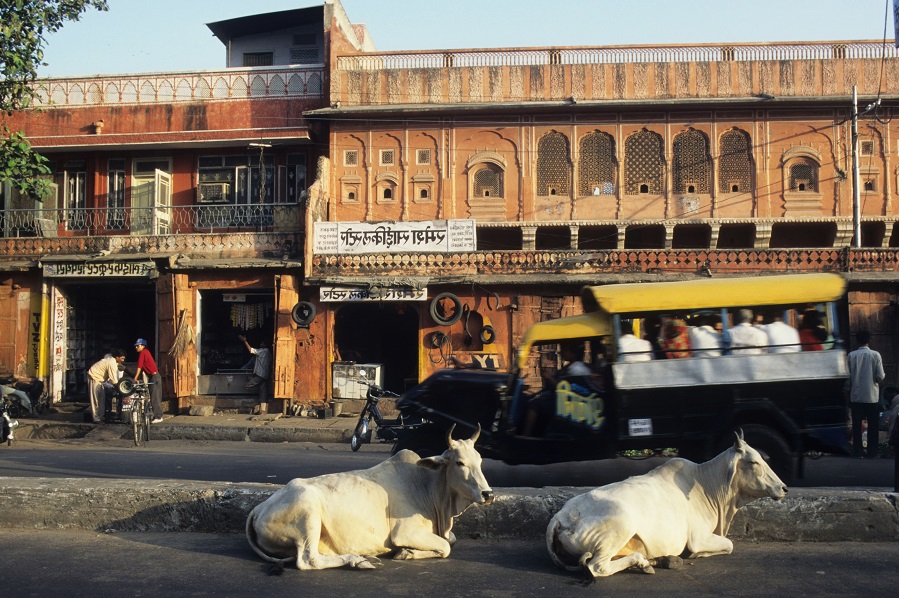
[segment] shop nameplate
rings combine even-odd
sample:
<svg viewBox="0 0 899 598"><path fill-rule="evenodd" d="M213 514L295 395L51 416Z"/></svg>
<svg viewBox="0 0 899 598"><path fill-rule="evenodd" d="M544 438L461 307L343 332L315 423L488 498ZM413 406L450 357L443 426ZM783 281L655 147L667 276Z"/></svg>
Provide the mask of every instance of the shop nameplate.
<svg viewBox="0 0 899 598"><path fill-rule="evenodd" d="M44 263L43 268L44 276L49 277L97 277L108 278L131 277L149 277L151 273L155 271L155 265L151 262L109 262L97 263L71 262L69 263Z"/></svg>
<svg viewBox="0 0 899 598"><path fill-rule="evenodd" d="M320 290L320 302L334 302L343 301L347 302L370 301L426 301L428 293L426 288L421 289L405 288L378 287L370 289L334 286L322 286Z"/></svg>
<svg viewBox="0 0 899 598"><path fill-rule="evenodd" d="M475 233L475 221L470 219L409 222L385 222L377 223L355 222L316 222L314 228L314 253L319 254L354 254L377 253L381 254L402 253L451 253L472 251L476 250Z"/></svg>

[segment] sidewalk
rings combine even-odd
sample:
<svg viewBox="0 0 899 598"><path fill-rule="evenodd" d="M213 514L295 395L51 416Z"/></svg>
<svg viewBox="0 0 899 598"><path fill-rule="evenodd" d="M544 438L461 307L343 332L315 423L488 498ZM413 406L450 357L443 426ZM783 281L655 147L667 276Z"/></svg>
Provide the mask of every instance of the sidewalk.
<svg viewBox="0 0 899 598"><path fill-rule="evenodd" d="M268 442L348 442L359 416L350 414L320 419L316 417L290 416L278 414L257 415L225 413L208 416L194 416L188 415L166 416L163 423L151 425L150 439L167 440L222 440ZM55 413L32 417L18 418L19 426L15 431L16 439L54 439L87 437L96 440L130 438L131 428L124 424L96 424L84 422L84 404L74 403L54 404Z"/></svg>

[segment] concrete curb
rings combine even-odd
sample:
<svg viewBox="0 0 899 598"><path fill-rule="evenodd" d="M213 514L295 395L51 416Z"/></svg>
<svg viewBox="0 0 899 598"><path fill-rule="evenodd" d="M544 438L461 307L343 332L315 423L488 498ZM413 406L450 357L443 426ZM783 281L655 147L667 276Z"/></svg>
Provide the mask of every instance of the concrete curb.
<svg viewBox="0 0 899 598"><path fill-rule="evenodd" d="M164 480L125 480L34 478L8 478L0 478L0 526L14 528L59 529L86 529L100 531L123 531L243 533L247 513L281 486L268 484L245 484ZM738 513L729 535L732 539L760 541L899 541L899 494L879 489L840 490L816 488L791 489L789 497L779 503L766 499L753 502ZM542 541L548 521L568 499L590 489L570 487L549 487L540 489L506 488L499 490L494 505L472 507L458 518L454 531L461 538L522 538Z"/></svg>
<svg viewBox="0 0 899 598"><path fill-rule="evenodd" d="M316 426L279 425L264 420L245 424L211 425L204 423L164 423L153 425L151 429L151 440L190 440L270 442L275 443L288 442L344 443L349 442L352 432L346 425L324 426ZM54 439L77 438L101 436L107 438L127 439L131 437L131 428L123 424L115 424L98 427L94 424L84 423L59 422L21 419L15 433L16 439Z"/></svg>

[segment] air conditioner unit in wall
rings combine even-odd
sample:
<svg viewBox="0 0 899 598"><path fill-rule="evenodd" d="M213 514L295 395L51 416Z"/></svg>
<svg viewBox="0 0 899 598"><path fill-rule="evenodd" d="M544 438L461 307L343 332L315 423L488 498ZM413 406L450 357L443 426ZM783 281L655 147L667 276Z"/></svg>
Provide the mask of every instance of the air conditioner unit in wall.
<svg viewBox="0 0 899 598"><path fill-rule="evenodd" d="M231 183L201 183L198 189L198 201L202 203L224 203L229 200Z"/></svg>

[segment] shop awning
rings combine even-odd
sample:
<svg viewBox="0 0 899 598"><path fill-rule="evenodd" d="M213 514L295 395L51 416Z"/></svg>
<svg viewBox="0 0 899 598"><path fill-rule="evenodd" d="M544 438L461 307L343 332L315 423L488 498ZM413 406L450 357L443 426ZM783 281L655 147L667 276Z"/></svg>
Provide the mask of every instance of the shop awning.
<svg viewBox="0 0 899 598"><path fill-rule="evenodd" d="M0 260L0 271L8 272L19 271L26 271L30 269L38 267L38 260L36 259L30 260L24 259L17 259L15 260Z"/></svg>
<svg viewBox="0 0 899 598"><path fill-rule="evenodd" d="M188 256L179 255L169 260L169 269L174 270L219 269L244 269L248 268L263 269L289 269L302 267L302 262L298 260L286 260L279 258L192 258Z"/></svg>
<svg viewBox="0 0 899 598"><path fill-rule="evenodd" d="M315 284L326 285L332 285L348 287L373 288L401 288L424 289L430 281L430 277L416 277L412 276L400 277L367 277L334 276L330 277L324 277L314 280Z"/></svg>

